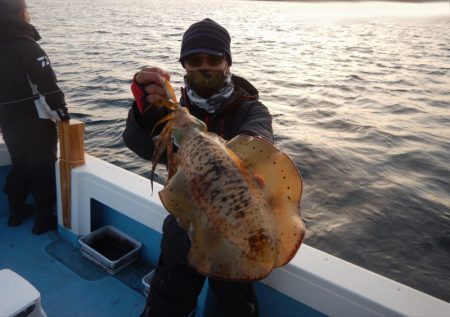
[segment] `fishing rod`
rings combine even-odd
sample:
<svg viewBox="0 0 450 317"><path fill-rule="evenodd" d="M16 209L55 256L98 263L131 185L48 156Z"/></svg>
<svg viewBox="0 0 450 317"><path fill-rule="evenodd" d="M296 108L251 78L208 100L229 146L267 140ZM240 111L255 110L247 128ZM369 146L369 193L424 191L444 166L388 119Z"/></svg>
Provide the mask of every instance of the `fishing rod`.
<svg viewBox="0 0 450 317"><path fill-rule="evenodd" d="M40 96L44 97L50 95L60 92L63 92L59 89L57 90L42 94L36 94L22 99L18 99L13 101L4 102L0 102L0 106L14 104L14 103L18 103L29 100L36 100L40 98Z"/></svg>

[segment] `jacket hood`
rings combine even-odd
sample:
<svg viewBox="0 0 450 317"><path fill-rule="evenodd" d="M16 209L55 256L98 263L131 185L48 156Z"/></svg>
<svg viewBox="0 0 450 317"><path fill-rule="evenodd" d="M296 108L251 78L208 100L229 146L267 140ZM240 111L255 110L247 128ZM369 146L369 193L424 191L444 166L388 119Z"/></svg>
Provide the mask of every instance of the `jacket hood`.
<svg viewBox="0 0 450 317"><path fill-rule="evenodd" d="M12 17L6 17L0 13L0 41L6 40L14 38L26 38L31 40L36 41L40 40L41 38L38 32L35 27L18 17L10 18Z"/></svg>
<svg viewBox="0 0 450 317"><path fill-rule="evenodd" d="M232 79L235 89L233 95L221 106L217 112L213 114L213 117L221 113L233 110L237 106L238 106L244 101L259 101L259 95L258 91L250 82L243 78L233 74Z"/></svg>
<svg viewBox="0 0 450 317"><path fill-rule="evenodd" d="M259 94L258 91L250 82L243 78L233 74L232 77L233 85L234 83L235 87L238 87L245 91L248 95L256 98L257 99Z"/></svg>

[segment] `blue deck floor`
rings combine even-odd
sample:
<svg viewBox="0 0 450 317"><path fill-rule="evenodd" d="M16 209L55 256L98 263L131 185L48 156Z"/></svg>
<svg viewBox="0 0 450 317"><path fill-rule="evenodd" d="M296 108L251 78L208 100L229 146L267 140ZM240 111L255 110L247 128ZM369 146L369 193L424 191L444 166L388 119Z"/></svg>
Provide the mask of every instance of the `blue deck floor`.
<svg viewBox="0 0 450 317"><path fill-rule="evenodd" d="M33 219L29 219L19 227L11 228L6 225L7 215L5 211L0 211L0 269L9 268L27 279L41 294L42 306L49 317L64 317L139 316L146 300L142 294L143 286L141 282L142 276L148 273L149 268L139 262L113 277L81 256L78 249L60 238L55 231L38 236L33 235L31 231Z"/></svg>

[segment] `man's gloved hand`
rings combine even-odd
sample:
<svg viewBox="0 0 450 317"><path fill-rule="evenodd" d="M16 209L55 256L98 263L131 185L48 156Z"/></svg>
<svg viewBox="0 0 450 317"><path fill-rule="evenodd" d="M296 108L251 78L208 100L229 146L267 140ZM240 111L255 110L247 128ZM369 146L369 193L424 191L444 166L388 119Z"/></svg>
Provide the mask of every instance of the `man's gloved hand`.
<svg viewBox="0 0 450 317"><path fill-rule="evenodd" d="M61 121L67 121L71 118L69 113L67 107L62 107L64 108L59 108L55 110L58 116Z"/></svg>
<svg viewBox="0 0 450 317"><path fill-rule="evenodd" d="M170 80L170 75L162 69L155 67L148 67L143 69L134 75L131 86L131 90L135 99L135 104L140 116L135 117L142 127L148 129L152 129L154 125L165 115L169 112L167 109L151 105L162 98L168 98L162 86L164 85L166 79Z"/></svg>
<svg viewBox="0 0 450 317"><path fill-rule="evenodd" d="M145 86L141 84L137 83L136 79L137 73L133 78L131 86L131 90L135 99L137 108L140 114L143 115L144 113L144 109L149 105L146 99L147 96L145 92Z"/></svg>

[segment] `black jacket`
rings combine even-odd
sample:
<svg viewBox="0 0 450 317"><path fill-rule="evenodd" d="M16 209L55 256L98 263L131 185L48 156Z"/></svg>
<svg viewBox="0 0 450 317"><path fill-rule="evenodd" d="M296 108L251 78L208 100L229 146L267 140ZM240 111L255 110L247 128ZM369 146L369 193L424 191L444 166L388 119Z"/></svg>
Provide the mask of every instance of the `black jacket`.
<svg viewBox="0 0 450 317"><path fill-rule="evenodd" d="M215 114L209 114L202 109L190 104L186 94L181 99L181 105L187 106L191 114L205 122L207 125L208 131L216 133L226 140L230 140L235 136L239 134L243 134L255 136L260 136L273 143L272 118L268 110L262 103L258 101L258 91L246 80L240 77L233 75L232 79L235 87L234 93L230 97L219 109ZM153 118L143 119L137 109L135 101L129 112L125 130L123 136L126 145L134 152L145 159L150 160L152 156L154 145L150 134L155 123L164 116L167 112L163 110L156 109L149 115Z"/></svg>
<svg viewBox="0 0 450 317"><path fill-rule="evenodd" d="M29 136L45 138L47 133L53 133L54 129L54 121L59 119L58 112L67 112L64 95L56 83L56 78L46 54L36 42L41 38L33 26L18 18L12 18L0 16L0 125L5 141L17 142Z"/></svg>

